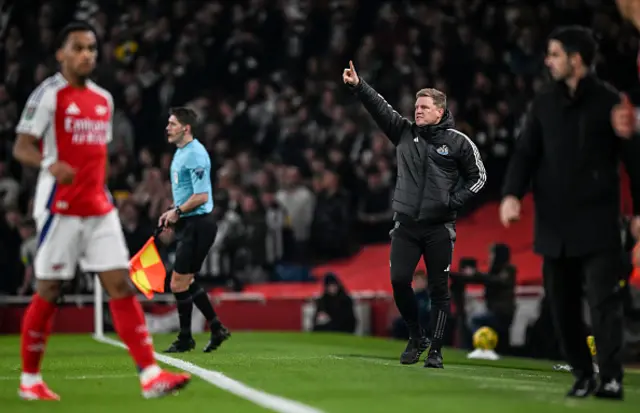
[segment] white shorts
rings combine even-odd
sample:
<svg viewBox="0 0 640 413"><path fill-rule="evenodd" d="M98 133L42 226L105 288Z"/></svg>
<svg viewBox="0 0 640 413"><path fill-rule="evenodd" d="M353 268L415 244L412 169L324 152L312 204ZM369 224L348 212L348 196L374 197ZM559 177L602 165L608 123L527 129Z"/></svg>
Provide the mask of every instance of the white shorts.
<svg viewBox="0 0 640 413"><path fill-rule="evenodd" d="M34 266L36 279L51 280L68 280L74 278L78 262L83 272L100 272L119 269L129 269L129 254L117 211L115 209L103 216L82 218L84 217L46 214L36 219L40 243L35 259Z"/></svg>

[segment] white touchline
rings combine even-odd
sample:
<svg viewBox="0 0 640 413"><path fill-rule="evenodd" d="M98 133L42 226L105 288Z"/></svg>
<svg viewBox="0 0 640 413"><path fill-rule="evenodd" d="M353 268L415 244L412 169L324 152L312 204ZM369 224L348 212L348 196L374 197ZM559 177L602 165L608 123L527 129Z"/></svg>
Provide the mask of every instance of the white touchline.
<svg viewBox="0 0 640 413"><path fill-rule="evenodd" d="M219 388L267 409L280 413L324 413L323 411L304 404L252 388L240 382L230 378L219 372L202 368L194 364L175 358L157 353L153 354L158 361L179 369L186 371ZM124 349L128 348L119 341L103 336L94 335L93 338L97 341Z"/></svg>

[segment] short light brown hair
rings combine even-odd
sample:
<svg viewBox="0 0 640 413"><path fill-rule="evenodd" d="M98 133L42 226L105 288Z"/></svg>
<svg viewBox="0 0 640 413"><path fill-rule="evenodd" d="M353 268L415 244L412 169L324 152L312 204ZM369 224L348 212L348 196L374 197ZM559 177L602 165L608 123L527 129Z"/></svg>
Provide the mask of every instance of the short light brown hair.
<svg viewBox="0 0 640 413"><path fill-rule="evenodd" d="M447 99L446 94L439 90L432 88L424 88L419 90L416 94L416 99L423 97L429 97L433 99L434 105L438 108L442 109L446 109L447 103Z"/></svg>

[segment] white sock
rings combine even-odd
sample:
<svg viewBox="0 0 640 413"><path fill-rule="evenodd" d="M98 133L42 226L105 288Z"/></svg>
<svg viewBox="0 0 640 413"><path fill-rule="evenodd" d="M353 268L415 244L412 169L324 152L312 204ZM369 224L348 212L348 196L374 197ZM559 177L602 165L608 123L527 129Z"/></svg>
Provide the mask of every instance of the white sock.
<svg viewBox="0 0 640 413"><path fill-rule="evenodd" d="M22 372L24 373L21 373L20 381L22 386L29 387L44 382L40 373L28 373Z"/></svg>
<svg viewBox="0 0 640 413"><path fill-rule="evenodd" d="M155 379L161 372L162 371L158 365L153 365L147 367L141 371L139 375L141 384L144 385L150 381L151 380Z"/></svg>

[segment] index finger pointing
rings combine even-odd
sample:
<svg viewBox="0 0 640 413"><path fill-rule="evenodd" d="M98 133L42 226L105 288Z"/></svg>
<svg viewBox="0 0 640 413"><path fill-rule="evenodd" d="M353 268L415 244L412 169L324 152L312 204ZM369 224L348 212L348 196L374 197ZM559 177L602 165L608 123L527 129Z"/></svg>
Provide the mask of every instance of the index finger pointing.
<svg viewBox="0 0 640 413"><path fill-rule="evenodd" d="M355 72L355 68L353 64L352 60L349 61L350 69L354 72Z"/></svg>

